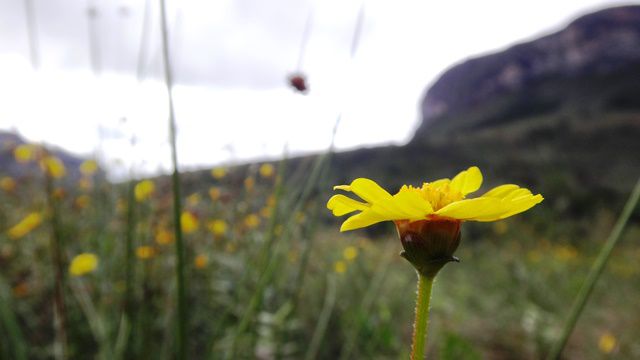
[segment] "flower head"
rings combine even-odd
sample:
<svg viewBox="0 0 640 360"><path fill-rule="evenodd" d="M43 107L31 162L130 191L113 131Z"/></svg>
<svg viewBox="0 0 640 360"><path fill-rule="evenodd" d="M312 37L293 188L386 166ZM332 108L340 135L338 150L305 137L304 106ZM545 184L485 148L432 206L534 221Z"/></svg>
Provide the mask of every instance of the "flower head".
<svg viewBox="0 0 640 360"><path fill-rule="evenodd" d="M12 239L18 239L23 237L32 231L36 228L41 224L43 219L41 214L37 212L32 212L15 225L8 230L8 236Z"/></svg>
<svg viewBox="0 0 640 360"><path fill-rule="evenodd" d="M405 185L393 196L373 181L365 178L358 178L349 185L340 185L333 188L354 193L366 201L361 202L342 195L335 195L328 201L327 206L336 217L356 211L361 211L350 217L342 224L341 231L351 230L368 226L383 221L414 221L445 219L453 220L494 221L503 219L527 210L543 200L541 194L533 195L529 190L513 184L502 185L494 188L477 198L466 199L467 195L476 191L480 188L483 178L478 167L471 167L451 179L442 179L424 184L420 187Z"/></svg>
<svg viewBox="0 0 640 360"><path fill-rule="evenodd" d="M74 257L70 264L69 269L70 274L74 276L81 276L93 272L97 268L98 264L98 258L95 254L89 253L83 253Z"/></svg>
<svg viewBox="0 0 640 360"><path fill-rule="evenodd" d="M362 198L365 202L355 200L344 195L333 195L326 205L336 217L357 211L358 213L349 217L341 226L341 232L366 227L382 221L394 221L404 249L402 255L414 265L419 272L432 278L448 261L458 261L453 255L460 242L460 226L463 221L497 221L525 211L541 202L544 198L539 194L534 196L529 190L513 184L502 185L494 188L479 197L467 199L468 195L478 190L482 184L483 178L477 166L461 172L452 179L443 179L424 183L420 188L404 184L396 194L392 195L371 180L363 178L356 179L349 185L334 186L334 189L352 192Z"/></svg>
<svg viewBox="0 0 640 360"><path fill-rule="evenodd" d="M134 188L134 193L135 197L138 202L142 202L148 198L154 193L155 189L155 185L153 181L149 180L144 180L137 183Z"/></svg>

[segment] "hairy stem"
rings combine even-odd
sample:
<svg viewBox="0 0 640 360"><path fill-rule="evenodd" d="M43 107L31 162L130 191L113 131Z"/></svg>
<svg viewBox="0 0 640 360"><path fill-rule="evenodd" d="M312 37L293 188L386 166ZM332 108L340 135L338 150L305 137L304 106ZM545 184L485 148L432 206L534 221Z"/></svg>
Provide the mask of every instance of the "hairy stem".
<svg viewBox="0 0 640 360"><path fill-rule="evenodd" d="M433 282L435 277L428 277L419 273L416 303L411 358L413 360L421 360L425 358L425 352L427 340L430 304Z"/></svg>

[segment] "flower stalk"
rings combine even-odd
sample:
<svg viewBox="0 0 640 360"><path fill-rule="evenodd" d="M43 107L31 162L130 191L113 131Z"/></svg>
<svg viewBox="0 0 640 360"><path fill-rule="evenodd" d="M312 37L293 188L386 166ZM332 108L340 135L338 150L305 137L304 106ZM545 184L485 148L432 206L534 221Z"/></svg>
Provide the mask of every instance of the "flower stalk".
<svg viewBox="0 0 640 360"><path fill-rule="evenodd" d="M433 283L435 278L434 276L427 276L418 272L418 283L415 312L414 327L412 342L411 360L421 360L425 358L425 353L427 341L430 306L430 303Z"/></svg>

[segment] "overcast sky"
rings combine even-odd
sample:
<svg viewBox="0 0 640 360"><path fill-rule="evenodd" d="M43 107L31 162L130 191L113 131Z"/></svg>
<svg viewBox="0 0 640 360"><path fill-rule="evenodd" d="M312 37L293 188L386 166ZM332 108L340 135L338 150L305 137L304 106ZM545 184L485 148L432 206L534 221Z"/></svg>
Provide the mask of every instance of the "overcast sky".
<svg viewBox="0 0 640 360"><path fill-rule="evenodd" d="M343 114L336 136L336 147L343 149L387 143L400 144L409 140L419 121L419 104L426 89L445 69L470 57L490 52L561 29L578 16L627 1L582 0L522 2L492 1L449 1L251 0L169 0L171 54L177 83L174 89L179 136L179 159L183 167L192 168L259 158L278 158L286 146L292 154L326 149L338 114ZM161 80L161 69L158 0L83 1L79 0L0 0L0 129L14 129L31 141L43 141L82 155L95 155L116 175L133 166L140 175L169 169L170 159L167 137L166 93ZM297 94L287 87L286 77L297 69L307 74L310 90L307 95ZM26 20L25 1L33 3L37 68L33 69ZM353 33L360 13L362 24L356 53L351 57ZM301 69L297 68L307 23L309 28Z"/></svg>

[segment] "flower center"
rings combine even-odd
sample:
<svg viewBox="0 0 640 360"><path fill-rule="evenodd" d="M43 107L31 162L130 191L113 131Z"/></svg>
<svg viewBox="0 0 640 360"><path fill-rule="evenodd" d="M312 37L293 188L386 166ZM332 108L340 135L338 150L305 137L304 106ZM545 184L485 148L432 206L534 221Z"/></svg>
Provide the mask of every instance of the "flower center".
<svg viewBox="0 0 640 360"><path fill-rule="evenodd" d="M420 189L415 189L420 192L424 199L426 199L432 205L434 212L453 202L463 199L465 197L459 192L455 191L451 191L449 183L440 184L428 183L424 183Z"/></svg>

